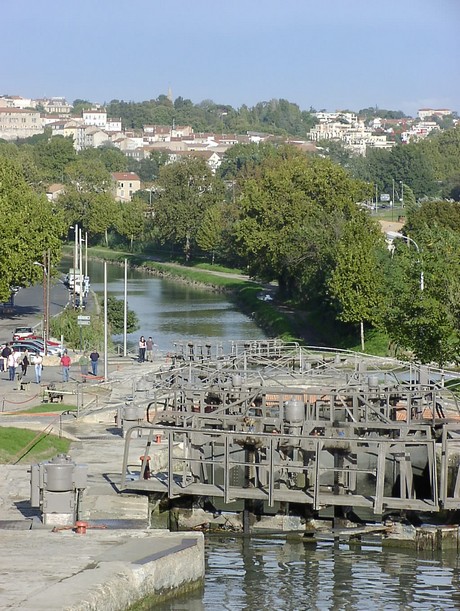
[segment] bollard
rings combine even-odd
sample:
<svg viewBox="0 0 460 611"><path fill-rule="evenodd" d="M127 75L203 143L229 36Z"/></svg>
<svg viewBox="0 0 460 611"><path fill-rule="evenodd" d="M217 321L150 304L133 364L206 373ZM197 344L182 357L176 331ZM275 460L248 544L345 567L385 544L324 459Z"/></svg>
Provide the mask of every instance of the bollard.
<svg viewBox="0 0 460 611"><path fill-rule="evenodd" d="M151 457L149 456L142 456L144 455L140 456L141 464L141 471L142 469L142 465L144 462L144 458L145 460L145 468L143 476L143 479L148 480L150 477L150 461Z"/></svg>
<svg viewBox="0 0 460 611"><path fill-rule="evenodd" d="M78 534L86 534L88 523L83 521L77 521L75 524L75 532Z"/></svg>

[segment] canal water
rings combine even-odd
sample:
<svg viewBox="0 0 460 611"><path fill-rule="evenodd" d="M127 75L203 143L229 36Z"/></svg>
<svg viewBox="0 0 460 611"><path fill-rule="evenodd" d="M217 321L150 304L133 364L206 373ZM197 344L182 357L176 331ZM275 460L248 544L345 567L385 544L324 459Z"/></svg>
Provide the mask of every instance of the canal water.
<svg viewBox="0 0 460 611"><path fill-rule="evenodd" d="M460 564L457 553L416 553L411 551L382 549L377 539L359 547L322 542L315 546L292 540L287 536L279 537L207 536L206 541L206 573L204 590L154 606L155 611L269 611L338 610L355 611L460 610ZM241 313L223 295L201 290L134 270L128 270L128 307L135 311L140 321L140 329L127 337L131 345L136 345L140 334L153 337L160 350L170 350L175 341L209 340L223 342L232 340L262 338L263 334L251 319ZM108 294L122 299L124 295L124 267L108 264ZM92 289L103 296L103 263L90 261L88 265Z"/></svg>
<svg viewBox="0 0 460 611"><path fill-rule="evenodd" d="M128 346L135 347L141 334L147 338L151 335L159 351L172 351L175 342L207 340L224 344L232 340L265 338L264 334L250 317L241 313L234 304L229 301L225 294L199 289L189 285L157 277L142 271L128 269L128 307L136 313L140 324L139 329L127 336ZM108 295L124 300L124 266L107 264L107 287ZM89 260L88 265L88 273L90 277L91 289L97 293L102 304L104 289L104 262ZM65 259L61 267L62 271L67 271L72 264L71 259ZM114 341L122 343L123 335L113 337Z"/></svg>
<svg viewBox="0 0 460 611"><path fill-rule="evenodd" d="M383 549L376 539L358 547L321 541L316 547L287 538L239 537L234 538L210 536L206 542L206 573L204 591L154 606L155 611L304 611L308 610L335 611L357 611L460 610L460 567L457 553L427 554Z"/></svg>

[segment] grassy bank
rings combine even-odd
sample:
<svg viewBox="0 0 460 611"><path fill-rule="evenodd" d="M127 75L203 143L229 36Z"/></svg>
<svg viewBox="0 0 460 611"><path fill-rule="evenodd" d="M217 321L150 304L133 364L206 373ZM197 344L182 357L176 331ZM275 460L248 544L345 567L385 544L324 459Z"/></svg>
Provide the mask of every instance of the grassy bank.
<svg viewBox="0 0 460 611"><path fill-rule="evenodd" d="M60 453L67 453L70 445L70 441L50 434L26 429L20 429L12 427L0 427L0 463L14 464L23 463L35 463L44 461L54 457Z"/></svg>

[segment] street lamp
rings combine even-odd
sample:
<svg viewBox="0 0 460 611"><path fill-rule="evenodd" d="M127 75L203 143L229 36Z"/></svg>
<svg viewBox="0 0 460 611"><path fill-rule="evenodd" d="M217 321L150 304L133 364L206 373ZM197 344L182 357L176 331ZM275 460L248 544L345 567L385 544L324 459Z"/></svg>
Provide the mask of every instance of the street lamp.
<svg viewBox="0 0 460 611"><path fill-rule="evenodd" d="M405 240L408 244L411 243L415 246L418 254L418 262L421 268L420 275L420 291L424 291L424 273L422 265L421 256L421 252L419 247L417 243L410 237L398 232L392 231L387 231L386 234L389 249L392 253L394 249L393 243L392 245L394 239L401 239Z"/></svg>
<svg viewBox="0 0 460 611"><path fill-rule="evenodd" d="M47 346L49 334L49 287L50 251L48 250L43 256L43 263L37 262L39 261L34 261L33 264L42 267L43 271L43 329L44 351L45 357L47 354Z"/></svg>

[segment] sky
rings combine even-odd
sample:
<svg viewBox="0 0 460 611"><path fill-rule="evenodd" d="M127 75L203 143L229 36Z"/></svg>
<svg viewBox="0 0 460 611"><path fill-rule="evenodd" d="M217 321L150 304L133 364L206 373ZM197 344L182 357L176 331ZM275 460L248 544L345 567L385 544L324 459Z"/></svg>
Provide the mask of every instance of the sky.
<svg viewBox="0 0 460 611"><path fill-rule="evenodd" d="M18 95L28 98L62 96L71 102L78 98L103 104L112 100L139 101L154 99L171 91L173 98L182 97L196 103L206 100L238 107L281 98L297 104L303 110L360 110L369 106L402 111L413 117L419 108L447 108L460 112L460 0L218 0L14 0L1 3L2 35L0 39L0 95Z"/></svg>

